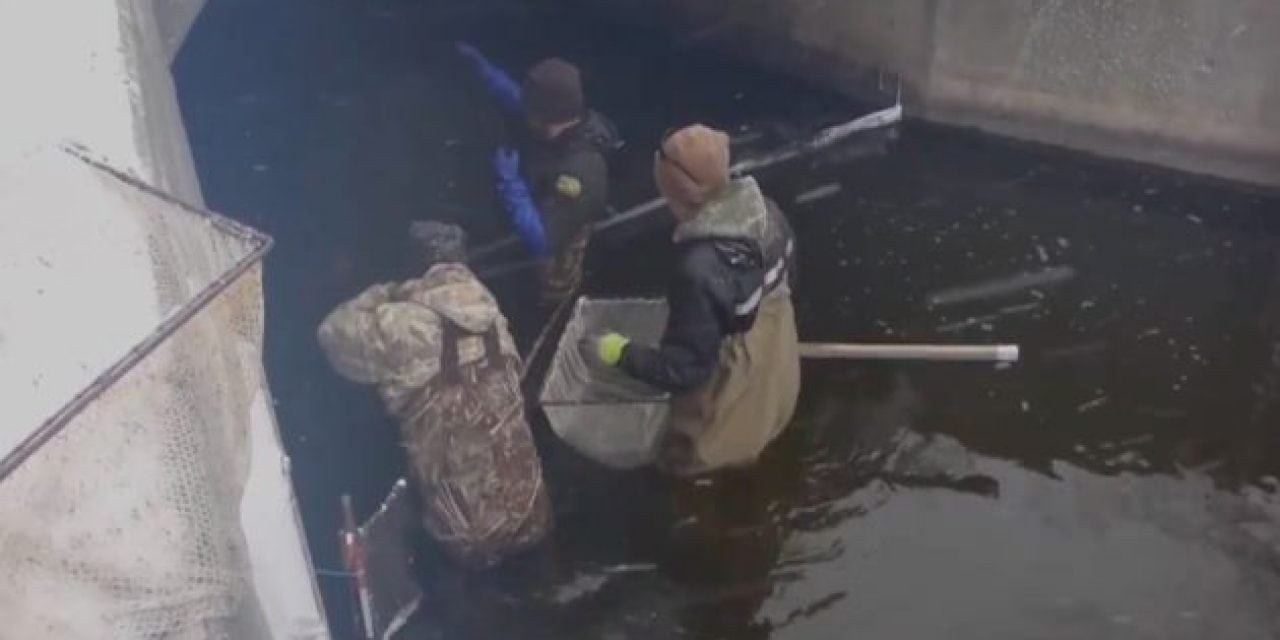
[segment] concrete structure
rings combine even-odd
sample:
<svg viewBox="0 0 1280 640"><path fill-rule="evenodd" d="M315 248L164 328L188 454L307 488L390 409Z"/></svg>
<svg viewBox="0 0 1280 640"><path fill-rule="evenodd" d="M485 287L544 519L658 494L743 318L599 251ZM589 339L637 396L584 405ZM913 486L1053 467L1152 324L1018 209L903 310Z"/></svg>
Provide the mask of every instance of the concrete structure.
<svg viewBox="0 0 1280 640"><path fill-rule="evenodd" d="M633 0L594 0L600 5L639 20L656 20L694 39L732 48L744 54L839 89L853 90L859 66L876 66L902 75L910 111L929 120L978 128L1000 134L1252 182L1280 184L1280 4L1270 0L898 0L668 0L657 4Z"/></svg>
<svg viewBox="0 0 1280 640"><path fill-rule="evenodd" d="M154 200L128 194L127 182L109 179L111 172L126 174L183 202L199 205L202 200L169 69L170 61L202 5L202 0L0 1L0 75L6 82L0 126L0 270L0 403L7 419L0 426L0 477L14 482L0 487L58 486L44 474L37 483L23 465L39 455L20 455L33 434L50 424L88 390L102 385L99 375L123 364L161 328L171 327L178 309L218 274L226 255L210 224L190 215L195 210L173 204L171 214L156 215ZM164 414L134 407L132 420L155 425L166 419L204 425L226 440L231 466L214 470L215 495L239 497L238 519L204 514L235 531L214 543L234 549L242 568L247 564L253 593L239 594L248 608L261 609L260 632L236 637L327 638L310 567L261 364L261 273L255 268L241 274L234 295L221 309L238 309L245 317L178 322L189 343L203 345L204 356L180 346L150 361L152 379L191 399ZM0 490L0 557L16 562L19 545L32 545L70 567L80 527L97 516L60 505L52 491L32 510L28 493ZM35 586L18 585L19 593L0 598L6 624L41 619L37 608L48 607L48 618L76 616L69 601L40 597ZM114 507L147 492L130 490L129 474L97 469L97 476L79 480L79 497L112 486L119 499L101 502L97 514L110 519ZM53 461L75 469L75 455L88 454L87 464L104 460L61 439L66 453ZM64 432L95 433L95 411L84 410ZM163 466L170 454L150 455L139 439L137 469ZM141 542L156 534L158 521L141 522L134 511ZM99 172L61 150L68 147L107 166ZM22 524L49 522L44 540L27 535ZM103 586L90 581L69 587L81 596ZM111 531L127 548L131 535L126 527ZM122 423L117 415L97 436ZM145 577L119 577L146 587ZM27 557L28 567L45 561L43 557ZM192 361L200 361L200 375L192 376ZM135 553L150 551L145 544L132 544ZM114 635L101 627L90 636ZM104 566L91 558L83 566Z"/></svg>

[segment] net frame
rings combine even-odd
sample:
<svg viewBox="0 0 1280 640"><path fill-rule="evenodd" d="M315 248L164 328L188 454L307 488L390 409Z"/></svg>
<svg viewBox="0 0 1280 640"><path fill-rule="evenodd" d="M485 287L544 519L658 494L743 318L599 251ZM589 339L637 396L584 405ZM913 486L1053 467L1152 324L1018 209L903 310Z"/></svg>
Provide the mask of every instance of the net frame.
<svg viewBox="0 0 1280 640"><path fill-rule="evenodd" d="M668 312L665 300L636 298L584 298L579 298L559 342L541 389L539 401L554 433L582 455L607 466L622 469L636 468L652 462L662 433L667 427L670 395L629 377L618 369L593 364L583 357L580 346L582 340L613 331L623 334L638 344L657 344L662 337Z"/></svg>
<svg viewBox="0 0 1280 640"><path fill-rule="evenodd" d="M271 638L255 586L240 511L249 470L249 427L254 425L254 406L271 403L261 365L262 314L261 261L273 243L269 236L208 210L188 204L71 148L38 156L33 162L93 199L75 206L103 206L108 217L125 212L144 232L141 259L151 261L153 282L131 282L130 287L153 285L158 320L137 327L140 338L62 402L0 458L0 561L7 568L0 590L10 594L7 629L24 637L219 638ZM84 328L92 332L94 317L85 313ZM327 637L327 631L312 629L306 637Z"/></svg>
<svg viewBox="0 0 1280 640"><path fill-rule="evenodd" d="M0 459L0 483L65 428L97 398L130 371L242 276L259 264L272 247L274 241L270 236L215 212L185 203L127 174L78 152L67 150L67 154L94 169L112 177L128 187L206 221L219 232L244 241L248 246L248 251L231 265L224 273L214 278L160 322L154 330L103 371L90 383L74 395L53 414Z"/></svg>

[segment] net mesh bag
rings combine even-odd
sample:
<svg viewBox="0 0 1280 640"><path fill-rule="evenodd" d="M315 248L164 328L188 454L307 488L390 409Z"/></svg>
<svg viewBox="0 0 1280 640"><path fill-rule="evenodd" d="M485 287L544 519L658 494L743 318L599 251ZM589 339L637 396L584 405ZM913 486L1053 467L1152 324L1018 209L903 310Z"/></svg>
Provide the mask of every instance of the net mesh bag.
<svg viewBox="0 0 1280 640"><path fill-rule="evenodd" d="M660 436L668 421L668 395L630 377L616 368L600 366L585 361L578 347L580 339L615 331L641 344L657 344L666 324L667 308L664 300L640 299L584 299L579 299L559 343L541 391L540 401L552 429L560 438L584 456L613 468L633 468L652 462Z"/></svg>
<svg viewBox="0 0 1280 640"><path fill-rule="evenodd" d="M248 423L251 401L264 390L261 368L262 304L259 261L268 239L209 213L190 209L106 169L82 164L66 176L67 184L92 184L102 206L127 211L146 236L140 244L153 266L159 315L155 329L51 418L0 466L0 638L263 638L269 635L253 586L238 510L249 465ZM92 312L84 315L85 330L93 330Z"/></svg>

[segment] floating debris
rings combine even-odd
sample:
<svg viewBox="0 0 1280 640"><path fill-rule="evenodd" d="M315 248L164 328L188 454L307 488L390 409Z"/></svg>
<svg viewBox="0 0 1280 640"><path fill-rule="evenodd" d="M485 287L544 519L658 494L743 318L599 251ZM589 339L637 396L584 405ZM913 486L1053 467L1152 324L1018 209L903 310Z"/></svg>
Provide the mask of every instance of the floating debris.
<svg viewBox="0 0 1280 640"><path fill-rule="evenodd" d="M1039 309L1042 304L1038 301L1003 307L999 309L998 314L1000 316L1018 315Z"/></svg>
<svg viewBox="0 0 1280 640"><path fill-rule="evenodd" d="M1104 395L1083 403L1077 406L1077 413L1081 414L1089 412L1102 406L1108 402L1109 398Z"/></svg>
<svg viewBox="0 0 1280 640"><path fill-rule="evenodd" d="M1047 361L1080 358L1099 355L1106 351L1107 345L1106 341L1093 341L1043 351L1041 355L1042 360Z"/></svg>
<svg viewBox="0 0 1280 640"><path fill-rule="evenodd" d="M670 529L675 530L697 525L700 519L695 515L690 515L672 524Z"/></svg>
<svg viewBox="0 0 1280 640"><path fill-rule="evenodd" d="M764 136L763 132L757 131L750 131L735 135L730 138L730 144L734 146L739 146L749 144L760 141Z"/></svg>
<svg viewBox="0 0 1280 640"><path fill-rule="evenodd" d="M1154 434L1146 434L1126 439L1120 442L1119 444L1126 447L1148 443L1154 440L1155 438Z"/></svg>
<svg viewBox="0 0 1280 640"><path fill-rule="evenodd" d="M1203 224L1203 220L1198 216L1190 214L1186 216L1187 220L1193 223L1198 225Z"/></svg>
<svg viewBox="0 0 1280 640"><path fill-rule="evenodd" d="M944 324L935 327L935 331L939 333L953 333L974 326L988 324L1000 316L994 314L990 315L977 317L969 317L961 321Z"/></svg>
<svg viewBox="0 0 1280 640"><path fill-rule="evenodd" d="M563 606L600 591L608 581L607 576L593 575L577 575L569 582L555 587L550 597L552 603Z"/></svg>
<svg viewBox="0 0 1280 640"><path fill-rule="evenodd" d="M1038 256L1042 263L1047 263L1050 261L1050 257L1046 249L1041 245L1036 245L1036 249Z"/></svg>
<svg viewBox="0 0 1280 640"><path fill-rule="evenodd" d="M632 564L620 564L604 568L604 573L612 575L651 572L657 569L656 563L636 563Z"/></svg>
<svg viewBox="0 0 1280 640"><path fill-rule="evenodd" d="M1035 272L1023 273L1008 277L986 281L970 285L963 285L935 292L927 296L927 304L932 307L943 306L1010 295L1030 288L1059 284L1073 279L1077 274L1076 270L1069 266L1056 266Z"/></svg>
<svg viewBox="0 0 1280 640"><path fill-rule="evenodd" d="M797 204L806 204L831 197L841 192L842 188L841 183L829 183L808 190L796 196L794 202Z"/></svg>

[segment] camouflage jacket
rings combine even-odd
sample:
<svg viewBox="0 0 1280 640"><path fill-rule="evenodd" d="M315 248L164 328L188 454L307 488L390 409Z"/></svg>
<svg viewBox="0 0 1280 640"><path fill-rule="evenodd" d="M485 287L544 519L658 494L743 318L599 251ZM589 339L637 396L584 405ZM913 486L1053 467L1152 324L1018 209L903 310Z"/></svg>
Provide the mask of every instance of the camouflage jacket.
<svg viewBox="0 0 1280 640"><path fill-rule="evenodd" d="M337 372L353 382L376 385L389 411L396 416L402 413L413 396L440 373L444 322L449 322L471 336L463 337L457 346L460 364L474 363L484 356L483 334L494 328L498 330L502 352L512 358L520 357L494 297L468 268L460 264L441 264L433 267L418 279L372 286L353 299L337 307L322 323L318 332L320 344Z"/></svg>

